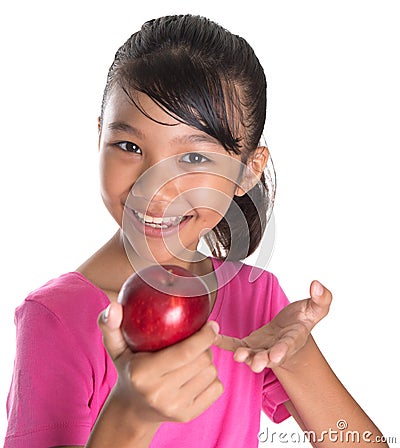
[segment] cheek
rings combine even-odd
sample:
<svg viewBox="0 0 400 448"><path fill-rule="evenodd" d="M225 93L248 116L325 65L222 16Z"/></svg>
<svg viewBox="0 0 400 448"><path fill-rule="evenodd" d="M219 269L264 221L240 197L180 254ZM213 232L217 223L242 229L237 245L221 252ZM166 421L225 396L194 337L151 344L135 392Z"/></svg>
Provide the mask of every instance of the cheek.
<svg viewBox="0 0 400 448"><path fill-rule="evenodd" d="M191 183L182 188L183 193L181 194L193 209L209 210L211 216L212 212L221 219L226 213L233 198L235 191L235 184L218 176L207 176L203 175L201 181Z"/></svg>
<svg viewBox="0 0 400 448"><path fill-rule="evenodd" d="M102 198L105 204L110 211L116 207L121 207L129 193L133 183L132 178L133 178L132 173L131 174L125 165L125 167L106 154L102 154L100 160L100 185Z"/></svg>

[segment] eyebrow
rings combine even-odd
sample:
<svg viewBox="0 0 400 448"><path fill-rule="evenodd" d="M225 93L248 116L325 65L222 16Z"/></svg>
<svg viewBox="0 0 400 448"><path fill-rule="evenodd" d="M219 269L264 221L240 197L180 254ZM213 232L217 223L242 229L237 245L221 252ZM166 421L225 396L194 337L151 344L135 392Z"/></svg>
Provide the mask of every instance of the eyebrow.
<svg viewBox="0 0 400 448"><path fill-rule="evenodd" d="M215 145L222 146L220 142L215 138L203 132L204 133L183 135L174 137L171 141L172 143L186 145L184 144L199 143L206 143ZM115 121L117 122L112 122L107 125L108 129L114 131L120 131L128 133L142 139L146 139L146 135L139 129L125 122L121 121Z"/></svg>
<svg viewBox="0 0 400 448"><path fill-rule="evenodd" d="M115 121L117 122L112 122L107 125L108 129L114 131L120 131L135 135L136 136L143 139L145 138L145 134L143 132L136 128L125 122L119 121Z"/></svg>

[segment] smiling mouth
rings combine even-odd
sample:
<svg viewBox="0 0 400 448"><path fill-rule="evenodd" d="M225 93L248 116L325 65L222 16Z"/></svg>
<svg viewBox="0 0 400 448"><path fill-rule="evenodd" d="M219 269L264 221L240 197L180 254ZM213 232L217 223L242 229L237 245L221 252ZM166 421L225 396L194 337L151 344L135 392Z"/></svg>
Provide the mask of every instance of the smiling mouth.
<svg viewBox="0 0 400 448"><path fill-rule="evenodd" d="M132 210L134 214L141 223L147 226L158 229L166 229L178 226L184 221L191 217L187 215L176 216L162 217L156 217L147 215L142 213L135 210Z"/></svg>

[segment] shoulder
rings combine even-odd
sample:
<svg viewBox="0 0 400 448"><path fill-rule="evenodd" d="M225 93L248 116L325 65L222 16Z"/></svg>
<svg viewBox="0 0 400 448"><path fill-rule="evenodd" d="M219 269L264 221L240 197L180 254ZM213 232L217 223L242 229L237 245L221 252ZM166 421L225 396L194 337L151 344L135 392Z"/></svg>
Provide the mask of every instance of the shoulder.
<svg viewBox="0 0 400 448"><path fill-rule="evenodd" d="M19 329L28 327L32 331L40 331L42 326L50 326L54 329L64 330L78 334L82 332L93 332L97 331L97 315L108 305L109 301L105 293L87 280L83 275L77 272L69 272L49 281L39 288L31 292L16 310L15 315L16 324Z"/></svg>
<svg viewBox="0 0 400 448"><path fill-rule="evenodd" d="M89 281L79 272L74 271L62 275L49 281L45 284L29 293L24 303L31 302L37 303L47 308L55 313L69 309L78 301L80 306L85 307L107 303L107 297L104 292Z"/></svg>

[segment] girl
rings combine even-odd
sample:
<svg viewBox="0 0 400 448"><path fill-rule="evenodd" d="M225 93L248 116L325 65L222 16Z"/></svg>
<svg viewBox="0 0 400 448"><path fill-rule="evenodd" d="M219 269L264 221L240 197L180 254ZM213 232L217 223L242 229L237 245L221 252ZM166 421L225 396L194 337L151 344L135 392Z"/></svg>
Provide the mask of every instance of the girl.
<svg viewBox="0 0 400 448"><path fill-rule="evenodd" d="M261 409L277 423L292 415L303 429L316 434L314 446L351 446L352 441L339 444L327 436L339 420L346 420L350 430L360 435L360 447L378 441L380 432L336 378L310 335L311 328L328 313L332 294L317 281L311 282L310 298L290 304L272 273L239 262L253 252L261 240L273 200L273 188L267 186L265 172L269 158L268 148L259 144L265 120L266 86L264 72L248 43L206 19L189 15L165 17L145 23L118 51L108 75L99 122L99 141L102 198L119 227L117 233L78 269L53 280L32 293L16 311L17 355L8 404L9 423L5 447L83 446L92 447L256 447ZM116 300L123 282L134 272L153 263L181 265L204 278L211 292L211 310L208 323L198 332L181 342L154 353L131 353L120 331L123 310ZM203 237L213 254L205 256L196 250Z"/></svg>

